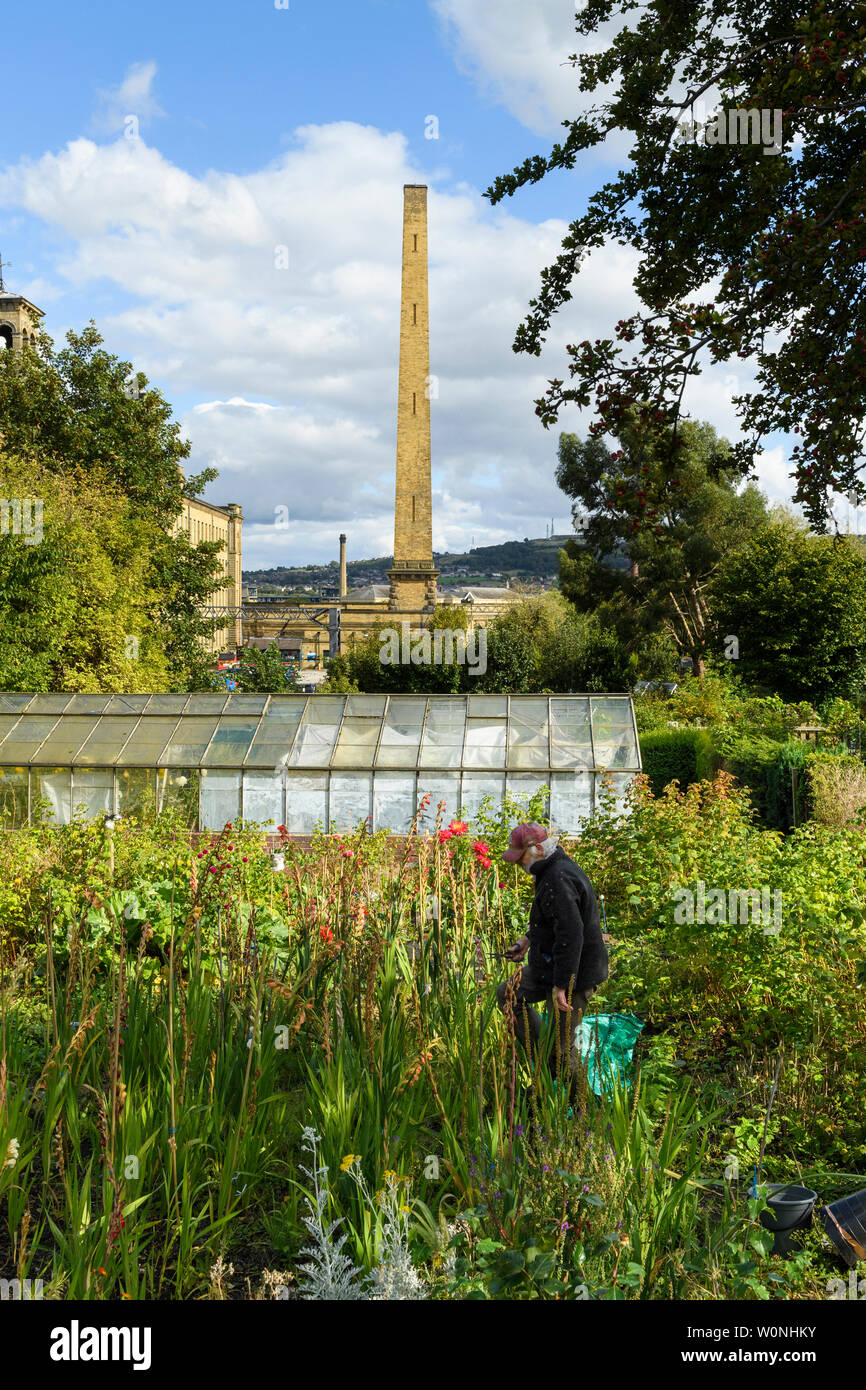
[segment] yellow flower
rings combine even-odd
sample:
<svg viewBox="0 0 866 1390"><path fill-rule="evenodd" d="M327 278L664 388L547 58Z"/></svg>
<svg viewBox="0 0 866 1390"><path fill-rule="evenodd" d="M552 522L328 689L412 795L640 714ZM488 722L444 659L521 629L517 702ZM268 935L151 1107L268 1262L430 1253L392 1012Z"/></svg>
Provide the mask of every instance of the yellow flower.
<svg viewBox="0 0 866 1390"><path fill-rule="evenodd" d="M410 1208L405 1205L400 1205L399 1211L405 1213L410 1213Z"/></svg>
<svg viewBox="0 0 866 1390"><path fill-rule="evenodd" d="M393 1170L385 1170L384 1177L386 1181L393 1179L397 1182L397 1173Z"/></svg>
<svg viewBox="0 0 866 1390"><path fill-rule="evenodd" d="M343 1158L340 1165L341 1171L345 1172L354 1162L358 1155L350 1154Z"/></svg>

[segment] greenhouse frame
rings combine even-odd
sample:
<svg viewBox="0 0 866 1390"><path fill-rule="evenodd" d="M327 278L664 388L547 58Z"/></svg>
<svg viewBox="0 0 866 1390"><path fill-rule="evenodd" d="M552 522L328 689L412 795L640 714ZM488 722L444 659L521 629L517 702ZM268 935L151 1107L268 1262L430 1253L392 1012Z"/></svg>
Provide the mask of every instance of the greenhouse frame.
<svg viewBox="0 0 866 1390"><path fill-rule="evenodd" d="M286 826L287 833L344 832L367 820L371 829L407 834L421 798L431 796L418 828L432 830L440 800L448 819L460 810L472 818L487 795L499 806L506 792L520 799L548 787L547 816L560 831L573 833L596 808L602 774L607 770L619 805L641 764L632 700L628 694L506 695L105 694L0 694L0 823L7 828L39 821L62 825L79 818L136 816L179 806L190 828L214 830L237 820Z"/></svg>

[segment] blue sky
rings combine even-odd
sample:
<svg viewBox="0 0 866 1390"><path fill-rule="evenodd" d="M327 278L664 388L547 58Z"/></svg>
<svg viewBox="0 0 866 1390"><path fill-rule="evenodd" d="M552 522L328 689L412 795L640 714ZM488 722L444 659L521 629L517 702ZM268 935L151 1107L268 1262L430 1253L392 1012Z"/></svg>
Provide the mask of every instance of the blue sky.
<svg viewBox="0 0 866 1390"><path fill-rule="evenodd" d="M265 1L123 5L101 1L81 7L49 1L4 16L4 49L14 60L15 81L3 85L0 251L12 264L6 284L38 302L55 341L94 317L110 351L128 359L165 393L193 446L190 469L212 464L221 470L208 500L243 504L245 567L333 559L340 530L348 532L350 558L391 551L402 184L429 183L431 369L441 383L433 409L434 546L442 550L542 534L550 518L567 530L570 505L553 484L557 433L540 428L531 403L562 368L564 343L602 334L633 307L631 253L613 247L596 254L540 360L512 354L513 333L584 197L613 169L596 153L576 172L551 177L493 210L481 195L495 176L550 145L575 107L575 78L565 60L576 46L570 1L480 0L291 0L285 10ZM746 380L719 371L696 386L689 407L733 439L738 435L730 397ZM774 499L790 492L781 445L764 456L761 479ZM560 427L581 433L587 423L574 411ZM276 508L288 506L290 525L275 527ZM275 268L277 247L288 250L288 270Z"/></svg>

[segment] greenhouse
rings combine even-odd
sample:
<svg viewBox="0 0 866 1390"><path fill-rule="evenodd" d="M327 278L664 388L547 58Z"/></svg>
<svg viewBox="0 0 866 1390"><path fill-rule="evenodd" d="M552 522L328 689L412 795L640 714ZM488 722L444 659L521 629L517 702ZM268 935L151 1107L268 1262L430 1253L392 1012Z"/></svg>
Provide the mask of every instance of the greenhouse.
<svg viewBox="0 0 866 1390"><path fill-rule="evenodd" d="M498 805L506 792L521 799L547 786L549 819L562 831L574 831L595 809L603 772L609 772L618 802L641 765L632 701L628 694L511 695L356 695L151 694L134 695L0 694L0 821L6 828L34 822L65 824L74 819L112 815L126 818L178 807L190 828L217 829L238 819L284 826L291 835L345 831L370 818L371 829L407 833L422 797L431 795L420 829L432 829L440 800L449 818L461 810L471 818L488 795Z"/></svg>

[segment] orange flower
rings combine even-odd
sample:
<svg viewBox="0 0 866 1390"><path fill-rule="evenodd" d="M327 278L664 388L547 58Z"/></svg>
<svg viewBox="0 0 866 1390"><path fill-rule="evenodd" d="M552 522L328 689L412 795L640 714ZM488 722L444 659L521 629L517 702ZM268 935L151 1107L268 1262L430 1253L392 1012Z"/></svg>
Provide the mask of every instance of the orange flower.
<svg viewBox="0 0 866 1390"><path fill-rule="evenodd" d="M334 940L334 935L332 930L327 926L320 927L320 936L323 942L328 943Z"/></svg>

